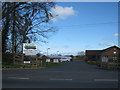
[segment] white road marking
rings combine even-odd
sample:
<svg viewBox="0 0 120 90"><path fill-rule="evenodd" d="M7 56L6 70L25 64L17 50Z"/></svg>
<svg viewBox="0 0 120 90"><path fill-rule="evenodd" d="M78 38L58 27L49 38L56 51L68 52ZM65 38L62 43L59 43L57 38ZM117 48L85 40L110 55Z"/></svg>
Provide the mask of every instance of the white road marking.
<svg viewBox="0 0 120 90"><path fill-rule="evenodd" d="M52 72L57 73L61 72L59 73L75 73L73 74L77 73L80 74L78 73L82 74L84 73L88 74L92 72L72 72L60 71L46 71L51 73Z"/></svg>
<svg viewBox="0 0 120 90"><path fill-rule="evenodd" d="M48 80L69 80L69 81L73 79L68 79L56 78L51 78Z"/></svg>
<svg viewBox="0 0 120 90"><path fill-rule="evenodd" d="M94 79L94 81L114 81L118 82L118 79Z"/></svg>
<svg viewBox="0 0 120 90"><path fill-rule="evenodd" d="M31 78L27 78L19 77L8 77L8 79L29 79Z"/></svg>

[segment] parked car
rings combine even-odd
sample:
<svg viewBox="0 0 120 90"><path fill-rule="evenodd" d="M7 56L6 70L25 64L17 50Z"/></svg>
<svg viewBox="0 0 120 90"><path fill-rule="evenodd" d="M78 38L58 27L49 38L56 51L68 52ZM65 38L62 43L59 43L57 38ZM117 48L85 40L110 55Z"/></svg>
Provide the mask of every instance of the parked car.
<svg viewBox="0 0 120 90"><path fill-rule="evenodd" d="M63 57L65 58L61 58L60 61L62 62L66 61L70 61L71 57Z"/></svg>

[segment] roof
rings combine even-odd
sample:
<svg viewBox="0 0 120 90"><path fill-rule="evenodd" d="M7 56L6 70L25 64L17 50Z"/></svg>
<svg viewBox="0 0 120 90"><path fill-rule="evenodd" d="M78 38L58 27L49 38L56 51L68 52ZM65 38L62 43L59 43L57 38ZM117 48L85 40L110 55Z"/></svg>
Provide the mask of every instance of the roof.
<svg viewBox="0 0 120 90"><path fill-rule="evenodd" d="M101 51L105 51L111 48L116 48L120 50L120 48L116 46L111 46L111 47L104 49Z"/></svg>
<svg viewBox="0 0 120 90"><path fill-rule="evenodd" d="M111 47L101 50L86 50L86 55L99 55L100 53L105 51L111 48L116 48L120 50L120 48L116 46L111 46Z"/></svg>
<svg viewBox="0 0 120 90"><path fill-rule="evenodd" d="M101 54L99 53L103 50L86 50L86 55L96 55Z"/></svg>
<svg viewBox="0 0 120 90"><path fill-rule="evenodd" d="M46 58L51 59L65 59L70 57L60 56L46 56Z"/></svg>

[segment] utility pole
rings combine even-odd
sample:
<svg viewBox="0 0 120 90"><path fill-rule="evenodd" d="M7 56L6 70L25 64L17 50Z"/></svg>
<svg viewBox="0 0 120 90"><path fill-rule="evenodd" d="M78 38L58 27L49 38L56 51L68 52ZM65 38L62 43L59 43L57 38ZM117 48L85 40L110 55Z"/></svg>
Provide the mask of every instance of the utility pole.
<svg viewBox="0 0 120 90"><path fill-rule="evenodd" d="M48 55L48 50L50 50L50 48L47 48L47 57Z"/></svg>
<svg viewBox="0 0 120 90"><path fill-rule="evenodd" d="M57 51L57 55L59 55L59 51Z"/></svg>

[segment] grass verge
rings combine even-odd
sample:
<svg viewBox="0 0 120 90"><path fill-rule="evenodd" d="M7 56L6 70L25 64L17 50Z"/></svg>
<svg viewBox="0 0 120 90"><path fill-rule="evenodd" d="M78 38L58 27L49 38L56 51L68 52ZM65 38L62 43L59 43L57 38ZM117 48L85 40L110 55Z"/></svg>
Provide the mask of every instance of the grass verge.
<svg viewBox="0 0 120 90"><path fill-rule="evenodd" d="M49 63L51 62L47 63L41 66L39 64L38 66L34 65L22 65L24 66L17 65L2 65L2 68L5 69L14 68L12 69L17 68L34 68L47 67L47 68L59 66L64 65L64 63Z"/></svg>
<svg viewBox="0 0 120 90"><path fill-rule="evenodd" d="M87 60L89 61L85 61L89 64L100 65L100 61L96 60L97 61L93 60Z"/></svg>
<svg viewBox="0 0 120 90"><path fill-rule="evenodd" d="M54 63L48 62L50 63L46 63L46 67L54 67L64 65L64 63Z"/></svg>
<svg viewBox="0 0 120 90"><path fill-rule="evenodd" d="M36 68L37 67L38 69L38 66L33 65L35 66L31 65L22 65L24 66L16 65L2 65L3 70L4 69L15 68Z"/></svg>

